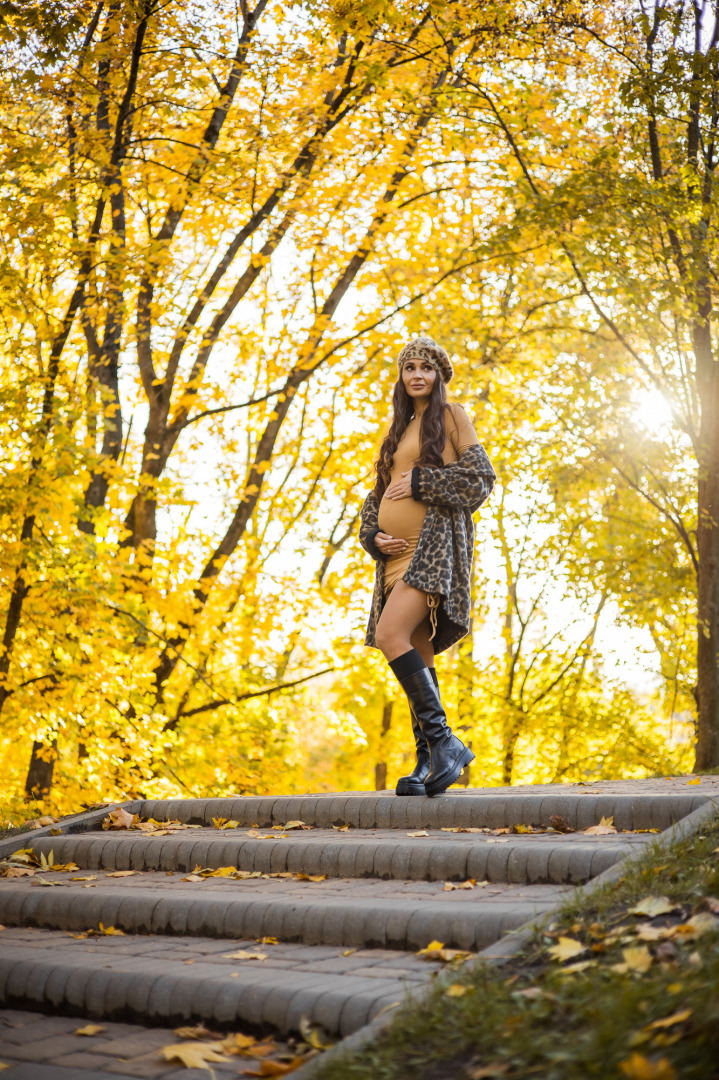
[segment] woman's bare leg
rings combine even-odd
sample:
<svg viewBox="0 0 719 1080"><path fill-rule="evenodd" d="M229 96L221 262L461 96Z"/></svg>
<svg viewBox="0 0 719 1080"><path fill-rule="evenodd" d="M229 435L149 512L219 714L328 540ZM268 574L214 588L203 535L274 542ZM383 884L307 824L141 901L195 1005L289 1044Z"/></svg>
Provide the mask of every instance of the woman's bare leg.
<svg viewBox="0 0 719 1080"><path fill-rule="evenodd" d="M376 643L389 663L413 648L417 649L428 667L434 666L434 653L429 637L429 619L426 593L409 586L406 582L399 580L392 589L388 597L378 623L375 635Z"/></svg>
<svg viewBox="0 0 719 1080"><path fill-rule="evenodd" d="M435 664L435 655L433 645L430 640L431 628L429 615L427 615L423 621L416 629L410 638L411 646L419 652L428 668L434 668Z"/></svg>

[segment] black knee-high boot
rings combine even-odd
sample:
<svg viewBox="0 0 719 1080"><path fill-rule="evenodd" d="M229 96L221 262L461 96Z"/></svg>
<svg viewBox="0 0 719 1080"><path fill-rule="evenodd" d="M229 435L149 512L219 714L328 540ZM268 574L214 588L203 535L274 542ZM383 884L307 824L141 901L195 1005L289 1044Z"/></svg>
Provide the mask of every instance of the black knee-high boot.
<svg viewBox="0 0 719 1080"><path fill-rule="evenodd" d="M416 764L411 773L398 779L396 786L396 796L418 795L422 796L426 794L424 785L424 781L430 770L430 757L428 745L410 702L410 710L416 749ZM439 686L435 668L433 667L429 669L438 697L439 697Z"/></svg>
<svg viewBox="0 0 719 1080"><path fill-rule="evenodd" d="M425 794L432 796L440 794L457 780L463 768L474 759L474 754L451 731L432 679L417 650L413 649L389 663L408 697L413 715L416 719L428 745L430 756L430 771L424 780Z"/></svg>

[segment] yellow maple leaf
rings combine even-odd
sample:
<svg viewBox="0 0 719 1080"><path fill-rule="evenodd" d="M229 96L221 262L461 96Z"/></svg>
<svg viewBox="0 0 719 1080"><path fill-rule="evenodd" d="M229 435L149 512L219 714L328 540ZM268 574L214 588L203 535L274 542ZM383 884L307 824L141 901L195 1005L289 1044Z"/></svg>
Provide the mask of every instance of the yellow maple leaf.
<svg viewBox="0 0 719 1080"><path fill-rule="evenodd" d="M606 835L616 833L617 831L613 824L613 816L607 817L602 816L599 824L583 830L585 834L594 835Z"/></svg>
<svg viewBox="0 0 719 1080"><path fill-rule="evenodd" d="M129 828L134 822L137 816L132 814L122 808L118 808L112 811L102 820L102 827L104 830L113 829L122 829Z"/></svg>
<svg viewBox="0 0 719 1080"><path fill-rule="evenodd" d="M160 1052L167 1061L179 1060L186 1068L193 1068L208 1069L208 1063L227 1062L231 1060L222 1050L222 1043L218 1042L212 1043L203 1043L194 1041L175 1044L160 1048Z"/></svg>
<svg viewBox="0 0 719 1080"><path fill-rule="evenodd" d="M552 958L560 962L572 959L577 956L586 951L586 947L581 942L564 936L560 936L556 945L550 947L547 951Z"/></svg>

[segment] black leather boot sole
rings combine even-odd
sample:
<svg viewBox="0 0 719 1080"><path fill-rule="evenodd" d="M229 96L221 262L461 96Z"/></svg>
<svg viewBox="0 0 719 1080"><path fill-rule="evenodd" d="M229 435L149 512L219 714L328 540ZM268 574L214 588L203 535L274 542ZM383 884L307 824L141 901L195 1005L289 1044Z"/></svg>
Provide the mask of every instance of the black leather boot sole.
<svg viewBox="0 0 719 1080"><path fill-rule="evenodd" d="M447 764L439 776L431 775L430 782L424 784L424 792L429 798L444 793L460 776L464 767L476 758L474 754L468 747L464 747L457 759L452 764Z"/></svg>
<svg viewBox="0 0 719 1080"><path fill-rule="evenodd" d="M424 784L421 780L411 780L408 778L400 778L397 783L395 791L396 796L425 796L426 792Z"/></svg>

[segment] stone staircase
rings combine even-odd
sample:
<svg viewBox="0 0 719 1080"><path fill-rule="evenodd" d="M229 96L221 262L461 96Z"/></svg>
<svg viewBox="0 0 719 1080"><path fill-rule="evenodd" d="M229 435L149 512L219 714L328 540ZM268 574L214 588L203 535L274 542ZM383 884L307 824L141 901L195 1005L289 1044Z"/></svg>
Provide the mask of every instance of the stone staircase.
<svg viewBox="0 0 719 1080"><path fill-rule="evenodd" d="M36 861L79 868L0 878L0 1005L63 1012L89 1017L169 1024L181 1023L244 1024L251 1030L296 1031L303 1016L339 1037L349 1035L429 981L441 963L416 955L431 942L474 953L556 906L573 886L590 880L702 805L709 793L680 780L455 791L435 799L395 797L393 792L276 798L241 798L147 801L126 805L143 820L181 823L154 831L99 828L102 813L84 821L87 831L25 836L0 846L5 859L11 849L30 848ZM585 832L609 818L617 831Z"/></svg>

